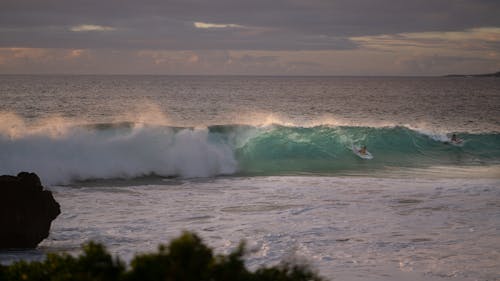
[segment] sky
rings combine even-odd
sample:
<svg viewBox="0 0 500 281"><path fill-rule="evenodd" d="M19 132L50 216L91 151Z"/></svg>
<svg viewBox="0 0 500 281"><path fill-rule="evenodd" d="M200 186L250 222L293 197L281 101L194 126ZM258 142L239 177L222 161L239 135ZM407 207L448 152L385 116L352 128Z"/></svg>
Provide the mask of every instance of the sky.
<svg viewBox="0 0 500 281"><path fill-rule="evenodd" d="M376 75L432 75L486 73L500 71L500 1L495 0L221 0L0 0L0 74L157 74L180 75Z"/></svg>

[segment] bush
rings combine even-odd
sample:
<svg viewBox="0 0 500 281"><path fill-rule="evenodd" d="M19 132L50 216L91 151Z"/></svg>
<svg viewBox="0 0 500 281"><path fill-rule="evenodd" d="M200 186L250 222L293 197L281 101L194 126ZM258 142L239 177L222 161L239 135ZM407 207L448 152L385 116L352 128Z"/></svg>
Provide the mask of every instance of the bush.
<svg viewBox="0 0 500 281"><path fill-rule="evenodd" d="M289 264L284 264L267 268L261 268L254 272L249 271L244 264L243 258L245 251L243 243L233 252L228 255L214 255L211 249L205 245L199 237L192 233L186 232L172 241L168 246L160 245L157 253L137 255L132 261L128 270L118 258L113 259L104 246L91 242L83 246L83 254L77 257L66 254L48 254L46 259L40 262L36 261L30 262L20 261L8 266L0 266L0 281L16 281L20 280L35 281L135 281L200 281L204 280L211 281L291 281L322 280L321 278L305 266Z"/></svg>

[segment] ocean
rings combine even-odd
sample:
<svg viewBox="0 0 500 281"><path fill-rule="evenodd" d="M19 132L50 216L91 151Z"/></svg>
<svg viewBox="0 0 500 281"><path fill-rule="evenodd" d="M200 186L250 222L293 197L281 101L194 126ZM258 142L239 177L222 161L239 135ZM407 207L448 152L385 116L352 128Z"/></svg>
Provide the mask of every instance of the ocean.
<svg viewBox="0 0 500 281"><path fill-rule="evenodd" d="M295 77L241 76L130 76L0 75L0 174L16 174L20 171L36 172L61 206L61 215L53 222L50 236L34 250L0 251L0 262L6 264L18 259L37 260L52 252L79 253L81 244L93 240L105 244L112 253L128 262L137 253L154 251L159 243L165 243L185 230L194 231L219 253L228 253L245 239L249 250L245 260L250 268L275 264L283 260L295 260L307 264L329 280L500 280L500 87L500 79L455 77ZM362 159L353 153L352 146L366 146L374 159ZM456 144L449 140L454 133L464 142Z"/></svg>

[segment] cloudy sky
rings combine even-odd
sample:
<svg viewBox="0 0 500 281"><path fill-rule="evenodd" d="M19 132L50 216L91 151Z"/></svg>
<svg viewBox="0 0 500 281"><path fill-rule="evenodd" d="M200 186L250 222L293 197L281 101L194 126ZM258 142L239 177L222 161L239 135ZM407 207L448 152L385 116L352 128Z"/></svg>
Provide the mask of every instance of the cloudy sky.
<svg viewBox="0 0 500 281"><path fill-rule="evenodd" d="M269 75L438 75L454 73L484 73L500 71L500 0L226 0L0 0L0 73L136 74L208 74Z"/></svg>

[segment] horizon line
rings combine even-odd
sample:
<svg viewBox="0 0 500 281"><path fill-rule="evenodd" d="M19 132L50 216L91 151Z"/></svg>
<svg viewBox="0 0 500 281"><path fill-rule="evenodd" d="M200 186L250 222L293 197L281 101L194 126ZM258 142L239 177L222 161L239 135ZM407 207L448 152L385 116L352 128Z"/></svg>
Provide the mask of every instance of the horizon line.
<svg viewBox="0 0 500 281"><path fill-rule="evenodd" d="M161 76L184 77L221 77L225 76L234 77L375 77L425 77L429 78L436 77L446 77L453 78L453 76L464 77L479 75L495 74L496 72L491 73L479 74L450 74L428 75L420 74L422 75L414 74L371 74L333 75L325 74L311 75L303 74L305 75L295 74L163 74L147 73L143 74L133 73L0 73L0 76Z"/></svg>

